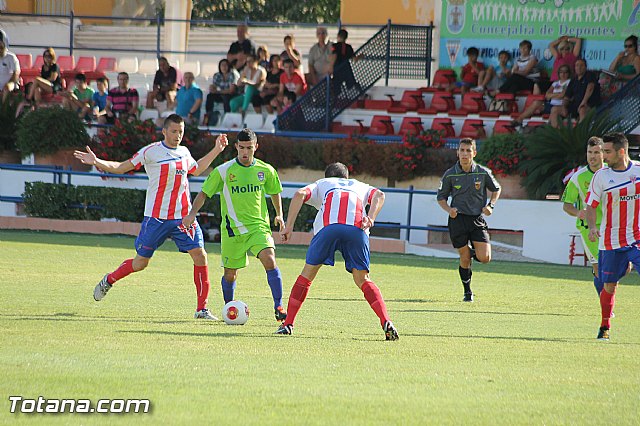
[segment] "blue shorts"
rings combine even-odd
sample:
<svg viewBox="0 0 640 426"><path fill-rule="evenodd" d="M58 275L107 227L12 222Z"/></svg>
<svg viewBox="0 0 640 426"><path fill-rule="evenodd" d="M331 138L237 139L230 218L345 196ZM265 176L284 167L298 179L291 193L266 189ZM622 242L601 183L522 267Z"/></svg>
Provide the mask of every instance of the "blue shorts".
<svg viewBox="0 0 640 426"><path fill-rule="evenodd" d="M168 220L163 220L144 216L140 232L135 242L136 251L140 256L150 258L153 254L165 241L169 236L173 239L179 251L186 252L195 248L204 248L204 241L201 229L196 220L190 229L186 230L182 225L182 219Z"/></svg>
<svg viewBox="0 0 640 426"><path fill-rule="evenodd" d="M629 261L633 264L636 270L640 272L640 242L636 242L630 246L611 250L600 250L598 259L599 275L600 280L604 283L617 283L627 272Z"/></svg>
<svg viewBox="0 0 640 426"><path fill-rule="evenodd" d="M306 263L310 265L319 265L321 264L333 266L335 262L335 253L338 249L344 258L346 270L351 273L353 269L369 271L370 252L369 247L369 237L363 230L351 225L337 224L332 224L320 230L313 238L306 255Z"/></svg>

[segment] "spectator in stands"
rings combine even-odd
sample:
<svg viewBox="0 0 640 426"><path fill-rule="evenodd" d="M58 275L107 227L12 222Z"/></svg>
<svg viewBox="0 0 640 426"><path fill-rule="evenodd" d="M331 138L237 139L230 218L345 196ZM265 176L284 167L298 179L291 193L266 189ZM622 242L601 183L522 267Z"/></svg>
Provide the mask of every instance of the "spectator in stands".
<svg viewBox="0 0 640 426"><path fill-rule="evenodd" d="M326 27L320 26L316 28L316 34L318 42L311 47L308 57L308 66L309 72L306 77L306 80L309 85L316 85L328 75L332 42L328 40L328 31Z"/></svg>
<svg viewBox="0 0 640 426"><path fill-rule="evenodd" d="M9 41L5 32L0 28L0 89L3 95L3 102L9 94L15 90L18 89L20 73L21 72L19 62L15 54L8 50Z"/></svg>
<svg viewBox="0 0 640 426"><path fill-rule="evenodd" d="M184 85L178 91L176 97L177 104L176 113L182 117L187 124L197 124L199 121L201 105L202 105L203 95L202 91L196 83L194 83L195 77L192 72L185 72L184 77Z"/></svg>
<svg viewBox="0 0 640 426"><path fill-rule="evenodd" d="M101 77L96 80L97 91L95 91L93 95L91 104L93 109L93 118L101 124L106 124L106 109L108 93L108 81L105 77Z"/></svg>
<svg viewBox="0 0 640 426"><path fill-rule="evenodd" d="M471 47L467 49L467 53L468 63L461 68L460 80L452 84L448 89L453 92L455 88L459 88L461 93L464 94L479 85L479 73L485 70L484 64L478 61L479 51L476 47Z"/></svg>
<svg viewBox="0 0 640 426"><path fill-rule="evenodd" d="M554 62L551 77L551 81L555 81L559 80L558 71L561 65L568 65L572 74L575 74L575 63L581 54L582 42L582 38L570 37L565 35L560 37L549 44L549 48L554 58Z"/></svg>
<svg viewBox="0 0 640 426"><path fill-rule="evenodd" d="M294 104L296 100L296 96L295 93L291 92L286 92L284 95L281 109L277 111L279 115L280 114L286 111L290 106Z"/></svg>
<svg viewBox="0 0 640 426"><path fill-rule="evenodd" d="M347 66L340 67L341 63L348 62L352 57L354 61L361 59L363 55L355 55L354 51L352 46L346 42L348 38L348 32L343 28L338 31L337 38L337 42L332 44L329 62L328 73L333 76L334 91L337 95L344 88L347 93L358 86L350 64Z"/></svg>
<svg viewBox="0 0 640 426"><path fill-rule="evenodd" d="M120 72L117 78L118 82L118 86L109 90L107 98L106 111L106 122L110 124L114 124L116 117L123 121L137 116L139 100L137 89L128 87L129 81L129 75L125 72Z"/></svg>
<svg viewBox="0 0 640 426"><path fill-rule="evenodd" d="M256 55L257 51L256 45L249 37L249 30L247 24L239 24L237 27L237 34L238 40L232 43L227 53L227 59L233 68L234 68L239 72L244 68L246 61L248 55Z"/></svg>
<svg viewBox="0 0 640 426"><path fill-rule="evenodd" d="M304 73L302 63L302 57L299 51L295 47L295 37L291 34L287 34L284 38L284 46L285 50L280 55L283 62L288 59L292 60L295 69L299 73L304 77Z"/></svg>
<svg viewBox="0 0 640 426"><path fill-rule="evenodd" d="M72 91L62 91L61 94L63 97L63 106L77 112L79 117L88 121L91 120L90 112L92 99L94 94L94 90L88 86L85 74L79 72L75 77L75 84Z"/></svg>
<svg viewBox="0 0 640 426"><path fill-rule="evenodd" d="M174 67L170 65L166 57L160 57L158 61L159 67L155 75L153 83L153 90L147 94L146 109L157 107L153 101L162 102L166 101L166 109L173 109L175 106L175 97L179 86L178 71Z"/></svg>
<svg viewBox="0 0 640 426"><path fill-rule="evenodd" d="M273 113L273 107L271 106L271 102L279 92L280 82L280 78L284 71L281 67L281 59L280 55L271 55L266 77L265 83L259 94L261 101L261 105L257 107L254 105L255 112L262 112L261 107L265 106L269 114Z"/></svg>
<svg viewBox="0 0 640 426"><path fill-rule="evenodd" d="M575 74L566 90L564 100L564 105L567 110L562 112L564 117L568 116L572 118L577 118L579 122L583 120L588 112L593 108L599 106L601 103L600 86L596 77L592 72L588 71L586 60L579 58L575 64Z"/></svg>
<svg viewBox="0 0 640 426"><path fill-rule="evenodd" d="M541 101L535 101L511 123L516 126L522 126L523 120L541 112L545 114L550 114L549 123L552 127L558 128L560 119L564 116L565 109L563 106L563 100L571 78L571 70L569 65L561 65L558 71L559 80L553 82L546 92L544 105Z"/></svg>
<svg viewBox="0 0 640 426"><path fill-rule="evenodd" d="M243 93L230 100L230 107L232 112L237 112L244 113L248 108L254 97L261 89L264 83L266 76L266 70L262 67L258 65L257 57L253 53L246 56L246 65L241 74L237 87Z"/></svg>
<svg viewBox="0 0 640 426"><path fill-rule="evenodd" d="M516 93L523 90L533 91L535 83L540 76L540 72L537 68L538 60L531 52L532 46L531 42L527 40L522 40L519 45L520 56L517 59L512 69L512 73L504 84L498 89L502 93Z"/></svg>
<svg viewBox="0 0 640 426"><path fill-rule="evenodd" d="M283 61L284 67L284 73L281 73L278 94L271 102L271 106L277 110L281 110L284 100L284 95L287 91L294 93L298 97L303 95L306 93L307 89L306 83L299 73L295 71L292 59L288 59Z"/></svg>
<svg viewBox="0 0 640 426"><path fill-rule="evenodd" d="M498 63L495 67L491 65L485 70L479 72L478 77L478 86L472 89L472 91L481 92L488 90L490 95L494 96L498 90L506 81L511 74L511 69L512 65L510 62L511 56L509 52L505 50L501 50L498 55Z"/></svg>
<svg viewBox="0 0 640 426"><path fill-rule="evenodd" d="M632 35L625 39L624 44L624 50L616 56L610 65L608 75L603 76L601 82L604 97L608 97L617 91L625 84L640 74L640 57L638 54L638 36Z"/></svg>
<svg viewBox="0 0 640 426"><path fill-rule="evenodd" d="M29 90L26 99L33 102L34 106L38 106L41 102L43 94L54 94L59 92L63 89L60 69L56 63L56 55L54 49L50 47L43 52L43 63L40 76L35 79Z"/></svg>
<svg viewBox="0 0 640 426"><path fill-rule="evenodd" d="M237 91L237 86L240 75L235 69L231 67L230 63L226 58L219 61L219 71L213 77L213 83L209 88L209 94L207 95L205 107L207 118L204 125L215 125L220 117L218 111L213 111L215 103L223 103L223 108L225 113L231 111L230 105L230 101L235 95Z"/></svg>
<svg viewBox="0 0 640 426"><path fill-rule="evenodd" d="M268 49L266 45L262 45L258 47L257 51L258 61L259 65L266 69L270 68L269 67L269 53Z"/></svg>

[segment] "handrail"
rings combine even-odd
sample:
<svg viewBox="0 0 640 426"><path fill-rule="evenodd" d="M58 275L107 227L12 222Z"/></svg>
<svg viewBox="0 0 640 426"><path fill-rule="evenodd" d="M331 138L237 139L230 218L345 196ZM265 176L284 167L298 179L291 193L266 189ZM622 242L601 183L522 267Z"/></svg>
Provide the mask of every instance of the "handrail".
<svg viewBox="0 0 640 426"><path fill-rule="evenodd" d="M58 166L41 166L27 165L5 164L0 163L0 170L9 170L29 172L50 173L54 175L54 183L63 183L62 177L67 176L66 185L72 185L71 176L79 176L101 178L133 179L140 180L148 180L147 174L123 174L101 173L77 171L69 169L63 169ZM408 200L406 224L386 224L378 222L376 226L383 228L388 228L406 230L405 240L409 242L410 230L443 231L442 227L419 226L411 225L413 198L414 195L436 195L438 191L415 189L413 185L408 188L379 188L385 193L408 194ZM16 197L4 196L0 194L0 202L8 202L19 203L24 202L23 197ZM283 188L298 189L304 186L303 184L282 182ZM203 182L207 179L203 177L190 177L189 180L193 182ZM99 210L102 206L93 206L91 207Z"/></svg>

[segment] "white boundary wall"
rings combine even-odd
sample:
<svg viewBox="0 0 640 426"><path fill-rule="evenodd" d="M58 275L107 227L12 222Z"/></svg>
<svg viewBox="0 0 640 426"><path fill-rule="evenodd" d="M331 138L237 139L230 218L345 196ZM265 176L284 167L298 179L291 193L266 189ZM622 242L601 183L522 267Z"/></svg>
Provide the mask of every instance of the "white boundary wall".
<svg viewBox="0 0 640 426"><path fill-rule="evenodd" d="M522 256L553 263L568 264L570 234L575 233L575 219L564 214L561 201L536 201L503 199L498 201L494 214L486 219L491 229L524 231ZM434 195L418 195L414 194L412 212L411 224L415 226L447 226L447 214L438 206ZM53 182L53 174L49 172L29 172L0 169L0 195L18 197L23 194L25 182L38 181ZM378 217L378 222L388 222L406 224L409 195L387 192L385 205ZM72 185L105 186L123 188L146 189L147 181L142 179L112 178L101 178L95 174L91 176L73 175L71 181ZM410 242L414 244L427 244L428 231L411 230ZM0 202L0 216L16 216L16 205L10 202ZM283 197L291 197L296 188L284 188ZM200 181L191 183L191 189L194 193L200 190L201 185ZM578 237L575 242L579 253L582 251L581 243ZM401 238L405 238L407 231L401 231ZM63 175L63 182L67 182L67 177Z"/></svg>

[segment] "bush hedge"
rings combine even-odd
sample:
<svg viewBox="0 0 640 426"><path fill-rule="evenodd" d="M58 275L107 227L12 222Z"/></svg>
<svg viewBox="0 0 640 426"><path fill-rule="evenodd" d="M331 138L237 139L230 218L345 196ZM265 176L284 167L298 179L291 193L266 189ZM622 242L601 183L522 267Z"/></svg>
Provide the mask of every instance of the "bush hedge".
<svg viewBox="0 0 640 426"><path fill-rule="evenodd" d="M75 112L58 106L36 109L24 115L19 121L16 133L16 146L21 152L23 158L31 154L40 154L45 155L52 154L62 149L67 149L71 148L82 149L89 143L90 139L82 121Z"/></svg>
<svg viewBox="0 0 640 426"><path fill-rule="evenodd" d="M79 220L100 220L106 218L114 218L121 221L134 222L141 222L144 216L145 190L84 186L78 186L40 182L26 182L24 196L25 210L28 216L56 219ZM316 214L316 209L308 205L304 205L296 221L294 229L298 231L309 231L312 227L312 222ZM207 222L213 226L220 227L221 221L219 196L217 195L206 201L201 211L215 214ZM283 207L285 219L291 199L283 199ZM271 219L275 216L275 211L270 201L267 202ZM192 193L192 199L198 194Z"/></svg>

